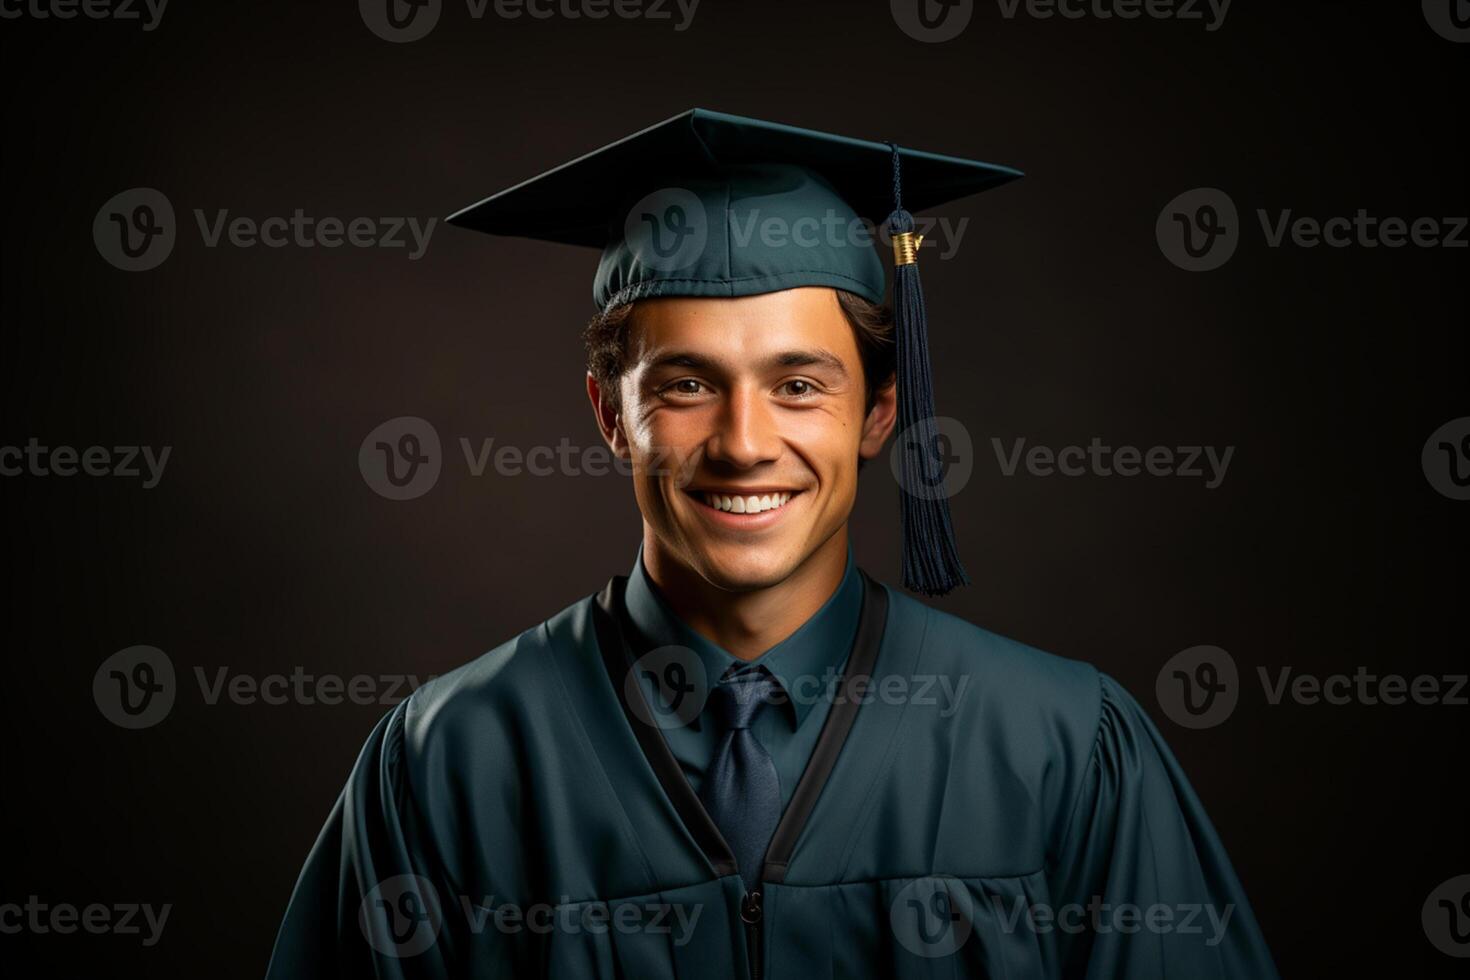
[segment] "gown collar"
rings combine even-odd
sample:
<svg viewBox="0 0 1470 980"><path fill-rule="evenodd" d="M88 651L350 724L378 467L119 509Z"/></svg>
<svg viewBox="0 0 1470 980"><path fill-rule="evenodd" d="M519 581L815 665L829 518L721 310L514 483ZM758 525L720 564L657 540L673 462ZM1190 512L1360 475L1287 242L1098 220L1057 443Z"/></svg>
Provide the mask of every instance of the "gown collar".
<svg viewBox="0 0 1470 980"><path fill-rule="evenodd" d="M591 607L593 629L610 685L622 695L617 700L645 758L687 830L718 876L739 874L733 854L690 784L657 724L647 721L655 716L640 685L624 683L637 661L626 604L627 577L617 576L595 597ZM773 834L763 862L762 881L784 883L797 843L833 771L866 696L866 685L873 675L887 625L888 601L886 590L859 571L860 599L858 621L832 709L827 714L807 764Z"/></svg>
<svg viewBox="0 0 1470 980"><path fill-rule="evenodd" d="M695 631L675 614L644 568L641 544L629 577L624 598L630 622L648 645L676 645L691 649L699 659L711 684L723 677L732 666L764 667L778 680L786 696L783 701L790 706L793 727L801 725L821 693L830 691L850 650L863 602L863 584L849 544L844 574L835 591L817 611L792 634L751 661L743 661Z"/></svg>

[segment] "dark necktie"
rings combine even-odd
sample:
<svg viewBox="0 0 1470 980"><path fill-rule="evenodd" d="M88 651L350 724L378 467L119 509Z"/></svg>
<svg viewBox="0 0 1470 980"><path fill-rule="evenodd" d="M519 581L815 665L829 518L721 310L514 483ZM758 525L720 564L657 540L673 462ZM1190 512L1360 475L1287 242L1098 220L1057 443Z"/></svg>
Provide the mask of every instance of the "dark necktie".
<svg viewBox="0 0 1470 980"><path fill-rule="evenodd" d="M721 681L710 694L710 715L720 737L711 766L702 784L700 798L733 853L748 891L754 890L761 874L761 863L780 816L781 802L778 776L771 756L749 729L756 714L769 703L779 684L764 668L744 671Z"/></svg>

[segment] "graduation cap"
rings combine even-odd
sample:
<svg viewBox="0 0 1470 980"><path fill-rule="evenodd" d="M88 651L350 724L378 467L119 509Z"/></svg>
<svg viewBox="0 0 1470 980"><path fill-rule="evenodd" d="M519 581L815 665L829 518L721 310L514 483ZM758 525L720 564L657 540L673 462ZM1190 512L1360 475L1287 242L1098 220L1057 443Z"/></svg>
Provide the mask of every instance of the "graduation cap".
<svg viewBox="0 0 1470 980"><path fill-rule="evenodd" d="M902 453L901 495L905 588L939 596L968 581L957 552L946 498L923 490L936 484L930 451L936 437L926 318L916 265L921 237L911 214L989 189L1021 175L1006 167L694 108L489 197L448 217L451 224L488 233L600 248L602 253L594 282L593 299L602 311L642 298L661 296L739 297L803 286L839 287L881 304L886 292L884 265L867 230L880 225L891 235L895 266L894 307L900 432L921 450Z"/></svg>

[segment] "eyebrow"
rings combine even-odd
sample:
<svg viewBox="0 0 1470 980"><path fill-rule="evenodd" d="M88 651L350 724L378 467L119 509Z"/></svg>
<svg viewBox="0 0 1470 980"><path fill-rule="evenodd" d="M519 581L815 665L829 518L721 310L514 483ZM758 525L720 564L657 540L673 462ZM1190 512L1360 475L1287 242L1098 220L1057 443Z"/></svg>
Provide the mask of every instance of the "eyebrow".
<svg viewBox="0 0 1470 980"><path fill-rule="evenodd" d="M822 348L784 350L762 361L762 366L799 367L808 366L823 366L847 378L847 369L842 360L832 352ZM650 369L676 367L699 370L720 368L725 363L721 359L690 351L674 350L659 355L647 362Z"/></svg>
<svg viewBox="0 0 1470 980"><path fill-rule="evenodd" d="M847 373L845 364L837 355L823 348L804 349L783 352L772 359L774 363L784 366L810 366L814 365L826 367L845 377Z"/></svg>

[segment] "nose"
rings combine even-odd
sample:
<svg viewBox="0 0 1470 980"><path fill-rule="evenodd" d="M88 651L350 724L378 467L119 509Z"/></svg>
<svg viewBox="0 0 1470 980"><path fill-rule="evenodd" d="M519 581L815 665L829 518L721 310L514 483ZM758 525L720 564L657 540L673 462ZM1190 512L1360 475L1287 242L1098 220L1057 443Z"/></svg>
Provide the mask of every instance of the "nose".
<svg viewBox="0 0 1470 980"><path fill-rule="evenodd" d="M743 386L732 391L723 404L714 430L706 444L706 459L725 463L732 467L746 469L777 460L781 454L782 443L776 428L776 421L770 407L757 389Z"/></svg>

